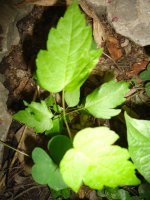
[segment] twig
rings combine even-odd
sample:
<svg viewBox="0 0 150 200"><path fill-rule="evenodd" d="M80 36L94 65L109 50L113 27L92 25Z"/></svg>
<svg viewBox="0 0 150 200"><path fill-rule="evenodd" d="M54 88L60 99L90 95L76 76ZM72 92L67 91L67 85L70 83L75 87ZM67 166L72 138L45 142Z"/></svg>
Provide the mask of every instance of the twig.
<svg viewBox="0 0 150 200"><path fill-rule="evenodd" d="M20 138L19 145L18 143L17 149L20 149L24 140L25 136L25 135L27 128L28 127L24 126L24 129ZM11 168L14 164L17 158L18 154L19 151L16 151L11 162L10 167ZM27 154L23 154L26 155L29 157L31 157Z"/></svg>
<svg viewBox="0 0 150 200"><path fill-rule="evenodd" d="M25 134L27 130L27 126L24 126L24 129L21 135L20 140L18 144L17 149L20 149L25 138ZM39 93L39 86L37 86L37 88L34 93L32 100L33 101L35 101ZM18 154L18 152L16 151L11 162L10 167L11 168L12 167L14 163L17 158Z"/></svg>
<svg viewBox="0 0 150 200"><path fill-rule="evenodd" d="M9 148L15 151L15 153L12 160L9 169L10 167L10 170L13 165L17 157L18 153L20 153L24 155L29 157L29 155L24 152L20 151L19 148L19 144L17 148L17 149L9 145L5 142L1 140L0 139L0 143ZM0 185L3 186L5 182L5 174L4 174L1 179L0 181Z"/></svg>
<svg viewBox="0 0 150 200"><path fill-rule="evenodd" d="M45 184L44 186L40 185L36 185L36 186L29 187L29 188L24 191L23 191L14 197L13 200L17 199L23 195L24 194L30 191L31 190L41 187L45 187Z"/></svg>
<svg viewBox="0 0 150 200"><path fill-rule="evenodd" d="M102 53L111 60L113 61L113 62L116 66L119 71L120 71L120 69L117 64L109 55L104 52Z"/></svg>
<svg viewBox="0 0 150 200"><path fill-rule="evenodd" d="M9 145L5 142L1 140L0 139L0 143L4 145L5 146L6 146L11 149L18 153L20 153L24 155L29 157L29 155L24 152L19 150L20 149L17 149Z"/></svg>

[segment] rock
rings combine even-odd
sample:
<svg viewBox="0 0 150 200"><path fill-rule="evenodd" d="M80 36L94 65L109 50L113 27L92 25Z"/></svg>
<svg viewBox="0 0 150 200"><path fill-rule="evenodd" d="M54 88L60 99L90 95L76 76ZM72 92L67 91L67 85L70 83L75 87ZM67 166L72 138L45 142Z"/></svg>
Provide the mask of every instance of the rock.
<svg viewBox="0 0 150 200"><path fill-rule="evenodd" d="M150 11L149 6L150 8L150 0L144 0L146 1L138 0L125 0L127 1L121 0L86 0L87 3L91 6L92 6L98 16L101 17L101 15L106 14L107 16L108 21L114 28L116 32L124 36L129 38L133 41L141 46L145 46L150 45Z"/></svg>
<svg viewBox="0 0 150 200"><path fill-rule="evenodd" d="M106 13L106 8L107 4L106 0L86 0L87 4L89 4L89 6L93 8L95 12L98 16L101 16ZM83 0L79 0L81 1Z"/></svg>
<svg viewBox="0 0 150 200"><path fill-rule="evenodd" d="M144 0L146 1L138 0L125 0L127 1L121 0L113 0L107 7L107 14L109 22L110 22L116 31L118 33L129 38L141 46L143 46L150 45L150 9L149 11L150 4L150 0ZM118 20L113 20L115 18Z"/></svg>
<svg viewBox="0 0 150 200"><path fill-rule="evenodd" d="M17 30L16 24L19 20L25 16L31 11L33 6L25 6L21 8L19 8L16 6L16 2L18 1L12 0L13 1L7 0L1 0L0 5L0 62L4 56L8 54L12 45L17 45L19 41L20 38L19 37L18 28Z"/></svg>
<svg viewBox="0 0 150 200"><path fill-rule="evenodd" d="M8 113L7 108L6 102L8 97L8 92L6 88L5 88L1 82L0 83L0 140L5 141L5 139L6 139L9 128L12 121L11 115ZM3 151L4 147L0 142L0 167L2 162L3 156Z"/></svg>

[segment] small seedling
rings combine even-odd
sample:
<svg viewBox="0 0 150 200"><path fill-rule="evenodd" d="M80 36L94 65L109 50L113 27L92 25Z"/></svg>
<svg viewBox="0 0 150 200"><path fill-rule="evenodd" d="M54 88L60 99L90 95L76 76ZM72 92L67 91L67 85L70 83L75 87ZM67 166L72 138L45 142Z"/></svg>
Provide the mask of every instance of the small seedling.
<svg viewBox="0 0 150 200"><path fill-rule="evenodd" d="M50 92L50 96L46 99L39 102L32 102L29 104L25 103L26 109L15 114L14 118L30 127L34 129L36 133L43 133L52 137L48 143L47 152L37 146L32 153L32 157L35 164L32 169L32 175L34 180L41 184L46 184L59 195L59 191L67 191L67 196L70 187L75 192L79 192L80 186L84 184L94 189L102 190L105 185L112 188L124 185L136 185L140 184L140 180L135 176L135 168L137 168L147 181L150 182L150 154L149 150L150 142L150 122L148 121L134 119L125 114L127 128L129 151L126 149L114 144L119 137L116 133L107 127L83 128L74 134L69 126L69 118L73 118L73 113L83 114L83 110L88 115L97 118L109 119L117 115L121 112L121 105L126 101L125 96L129 91L129 83L122 81L118 82L112 80L101 85L96 89L85 97L84 102L80 96L80 88L87 79L90 73L97 63L102 53L102 48L98 49L93 45L92 32L91 26L87 25L84 15L81 12L77 3L72 3L68 8L64 16L59 21L56 28L52 28L49 33L46 50L42 50L38 53L36 61L37 69L37 81L42 88ZM62 103L57 104L53 94L60 92L62 95ZM133 162L129 160L131 155Z"/></svg>

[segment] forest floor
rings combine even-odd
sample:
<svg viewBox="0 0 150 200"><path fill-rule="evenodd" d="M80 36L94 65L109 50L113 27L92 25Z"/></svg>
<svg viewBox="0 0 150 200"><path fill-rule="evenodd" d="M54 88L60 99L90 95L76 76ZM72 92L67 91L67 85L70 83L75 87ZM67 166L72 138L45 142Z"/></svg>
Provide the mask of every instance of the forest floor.
<svg viewBox="0 0 150 200"><path fill-rule="evenodd" d="M17 25L20 35L20 42L17 46L13 46L10 54L1 61L0 66L0 71L5 77L4 85L9 90L9 97L7 102L8 110L12 115L24 107L23 100L30 102L33 100L37 89L37 84L33 77L36 69L35 62L36 55L40 49L45 49L47 37L50 28L56 25L58 20L65 13L65 7L49 7L35 6L32 12L26 17L19 21ZM146 119L150 119L149 112L150 114L150 98L145 93L143 84L138 75L141 71L145 69L150 60L150 54L149 49L144 49L128 39L116 33L110 26L107 21L104 15L102 22L107 33L107 39L103 46L104 52L97 65L89 78L83 86L85 91L89 91L98 86L104 81L104 78L110 74L114 73L116 80L124 80L137 79L137 85L134 85L131 94L127 97L126 106L134 112L138 118ZM50 192L47 186L42 186L35 183L32 179L30 174L32 163L31 159L25 159L23 155L16 154L10 149L6 148L4 155L3 175L0 181L0 183L3 187L0 193L0 200L6 200L16 199L21 200L28 199L26 200L35 199L48 200L52 199ZM17 148L21 135L24 130L24 126L13 120L8 134L7 143L12 146ZM25 146L25 151L29 154L36 145L40 145L43 141L44 136L35 135L30 129L27 129L28 135L22 143L21 149ZM124 132L125 126L120 120L119 118L114 118L109 121L111 128L117 132ZM87 192L81 192L80 197L74 195L71 199L81 199L85 198L90 199L90 190ZM123 146L127 145L123 141ZM121 126L117 126L119 122Z"/></svg>

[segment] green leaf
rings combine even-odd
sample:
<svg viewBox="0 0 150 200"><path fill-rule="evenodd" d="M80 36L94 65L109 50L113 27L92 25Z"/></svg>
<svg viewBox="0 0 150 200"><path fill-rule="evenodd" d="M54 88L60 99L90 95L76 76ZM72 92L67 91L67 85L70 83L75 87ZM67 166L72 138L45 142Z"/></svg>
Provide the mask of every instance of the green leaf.
<svg viewBox="0 0 150 200"><path fill-rule="evenodd" d="M69 92L73 91L77 88L80 88L81 86L87 78L89 74L98 61L99 58L102 53L102 49L96 50L91 50L92 36L92 30L91 26L86 26L86 21L84 16L81 12L78 5L74 2L67 10L63 18L60 19L55 30L55 28L51 29L48 36L47 46L47 50L41 50L38 54L36 61L37 69L37 77L40 84L43 88L51 92L59 92L64 89Z"/></svg>
<svg viewBox="0 0 150 200"><path fill-rule="evenodd" d="M57 117L55 118L54 118L52 122L53 126L50 130L48 130L44 133L47 135L51 134L52 136L52 134L56 135L57 134L61 134L63 127L63 122L62 118Z"/></svg>
<svg viewBox="0 0 150 200"><path fill-rule="evenodd" d="M150 82L149 82L145 84L145 90L148 96L150 96Z"/></svg>
<svg viewBox="0 0 150 200"><path fill-rule="evenodd" d="M59 169L55 163L52 160L49 156L43 149L39 148L35 148L32 153L32 157L35 164L32 168L32 176L35 181L40 184L48 184L49 187L57 191L60 190L67 188L67 186L64 182L60 173Z"/></svg>
<svg viewBox="0 0 150 200"><path fill-rule="evenodd" d="M150 183L150 121L144 120L140 120L134 119L130 117L125 112L125 116L127 127L127 131L128 139L129 151L132 159L135 165L139 172L143 175L146 180Z"/></svg>
<svg viewBox="0 0 150 200"><path fill-rule="evenodd" d="M13 115L13 119L17 120L18 121L25 124L29 127L32 128L34 128L37 133L41 133L52 128L52 121L51 119L53 115L49 109L44 101L41 101L41 103L33 102L30 104L25 103L26 106L29 106L24 110L22 110L17 113Z"/></svg>
<svg viewBox="0 0 150 200"><path fill-rule="evenodd" d="M144 81L150 80L150 62L147 67L147 69L140 73L140 78Z"/></svg>
<svg viewBox="0 0 150 200"><path fill-rule="evenodd" d="M55 163L59 165L60 162L62 158L68 149L69 150L71 147L72 149L72 144L70 139L66 136L62 135L59 135L54 137L49 141L48 145L48 149L50 153L51 158L53 159Z"/></svg>
<svg viewBox="0 0 150 200"><path fill-rule="evenodd" d="M65 100L68 106L70 107L74 107L75 106L79 103L80 97L80 89L77 89L71 92L65 92Z"/></svg>
<svg viewBox="0 0 150 200"><path fill-rule="evenodd" d="M131 197L128 191L124 190L125 189L113 188L106 187L102 190L98 190L98 196L103 197L104 197L109 200L136 200L134 199L138 200L142 200L141 198L137 196L133 196Z"/></svg>
<svg viewBox="0 0 150 200"><path fill-rule="evenodd" d="M143 183L139 186L138 190L140 197L146 199L144 200L149 200L150 198L150 184L146 183Z"/></svg>
<svg viewBox="0 0 150 200"><path fill-rule="evenodd" d="M71 195L71 193L70 189L66 188L67 189L59 190L60 191L51 190L51 195L53 200L61 200L63 196L63 199L69 199Z"/></svg>
<svg viewBox="0 0 150 200"><path fill-rule="evenodd" d="M53 107L53 106L56 102L54 96L51 95L49 96L44 100L47 106L49 107Z"/></svg>
<svg viewBox="0 0 150 200"><path fill-rule="evenodd" d="M95 117L97 118L110 119L111 117L119 114L121 110L119 109L113 109L123 103L125 100L124 96L129 90L129 85L128 83L123 81L117 82L114 81L114 80L103 84L103 85L95 90L90 94L86 97L86 100L85 107L89 112L91 114Z"/></svg>
<svg viewBox="0 0 150 200"><path fill-rule="evenodd" d="M106 188L106 198L108 198L110 200L133 200L133 199L128 192L122 189L116 188Z"/></svg>
<svg viewBox="0 0 150 200"><path fill-rule="evenodd" d="M74 148L67 151L60 163L60 171L66 184L72 188L76 193L82 184L83 183L91 188L96 189L102 189L103 186L116 187L120 185L136 185L140 182L135 175L134 169L135 169L134 165L129 161L129 154L127 150L118 146L113 144L118 138L117 134L106 127L99 127L95 128L87 128L82 130L77 133L74 139L73 144Z"/></svg>

